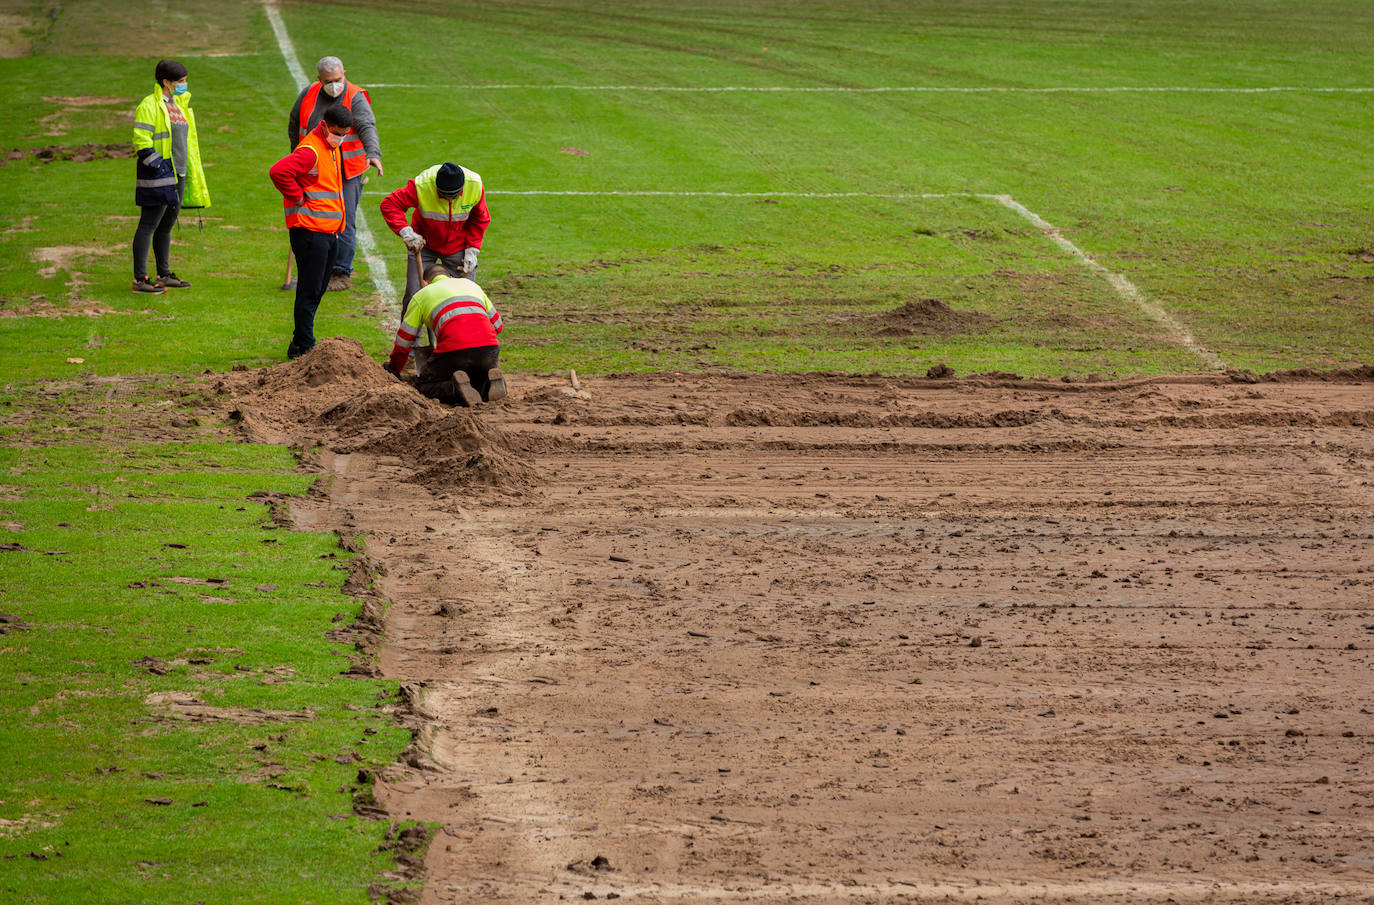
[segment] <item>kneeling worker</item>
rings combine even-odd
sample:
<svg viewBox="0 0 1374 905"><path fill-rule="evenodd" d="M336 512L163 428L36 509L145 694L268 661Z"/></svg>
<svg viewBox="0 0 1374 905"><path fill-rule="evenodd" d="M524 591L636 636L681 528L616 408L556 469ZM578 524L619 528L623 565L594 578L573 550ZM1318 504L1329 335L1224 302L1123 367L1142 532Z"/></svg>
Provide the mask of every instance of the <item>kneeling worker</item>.
<svg viewBox="0 0 1374 905"><path fill-rule="evenodd" d="M427 328L435 340L434 352L421 365L416 386L423 395L448 403L471 407L482 401L497 401L507 396L507 387L499 363L499 342L497 335L503 329L502 318L482 289L473 280L450 276L442 262L434 262L425 271L421 288L413 296L403 316L389 360L383 367L394 375L400 375L422 330Z"/></svg>

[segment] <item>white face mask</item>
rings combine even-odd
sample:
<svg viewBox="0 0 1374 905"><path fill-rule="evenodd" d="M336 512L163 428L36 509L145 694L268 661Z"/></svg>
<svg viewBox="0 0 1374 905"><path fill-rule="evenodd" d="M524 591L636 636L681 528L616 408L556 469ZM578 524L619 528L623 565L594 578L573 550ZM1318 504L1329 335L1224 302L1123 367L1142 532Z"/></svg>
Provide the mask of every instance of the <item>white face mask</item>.
<svg viewBox="0 0 1374 905"><path fill-rule="evenodd" d="M341 146L347 135L337 135L331 132L326 131L325 137L330 145L336 148Z"/></svg>
<svg viewBox="0 0 1374 905"><path fill-rule="evenodd" d="M331 97L337 97L344 91L345 81L340 81L326 82L322 84L323 90Z"/></svg>

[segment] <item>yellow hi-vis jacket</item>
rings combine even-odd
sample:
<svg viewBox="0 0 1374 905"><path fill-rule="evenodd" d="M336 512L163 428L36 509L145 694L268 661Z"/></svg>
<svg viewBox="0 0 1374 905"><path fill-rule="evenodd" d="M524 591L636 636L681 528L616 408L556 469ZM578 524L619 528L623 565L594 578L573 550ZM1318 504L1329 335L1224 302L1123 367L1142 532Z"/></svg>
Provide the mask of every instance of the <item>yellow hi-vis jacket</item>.
<svg viewBox="0 0 1374 905"><path fill-rule="evenodd" d="M437 188L437 176L442 164L432 166L416 176L414 180L421 218L430 221L464 222L483 195L483 184L480 175L460 165L464 175L463 187L458 198L450 200L440 198Z"/></svg>
<svg viewBox="0 0 1374 905"><path fill-rule="evenodd" d="M133 132L133 147L136 157L136 203L144 207L176 202L177 175L172 160L171 125L162 88L159 84L151 94L141 101L134 115ZM198 150L198 136L194 113L190 105L191 93L172 96L182 110L188 124L186 182L182 208L208 208L211 202Z"/></svg>

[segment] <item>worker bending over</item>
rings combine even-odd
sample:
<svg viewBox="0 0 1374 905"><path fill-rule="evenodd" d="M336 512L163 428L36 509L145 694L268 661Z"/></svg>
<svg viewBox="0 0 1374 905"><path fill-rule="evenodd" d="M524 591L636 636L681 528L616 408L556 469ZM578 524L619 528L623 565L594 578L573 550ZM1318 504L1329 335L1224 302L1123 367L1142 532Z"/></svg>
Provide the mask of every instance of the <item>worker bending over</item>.
<svg viewBox="0 0 1374 905"><path fill-rule="evenodd" d="M421 363L416 386L423 395L451 404L472 406L482 401L497 401L507 396L507 387L499 363L499 342L497 335L503 329L502 318L482 289L473 280L449 276L442 262L435 261L425 270L421 287L412 297L396 336L394 347L384 368L394 375L400 375L422 330L427 328L434 338L434 353Z"/></svg>
<svg viewBox="0 0 1374 905"><path fill-rule="evenodd" d="M379 206L387 224L405 243L409 252L419 252L420 264L416 265L414 253L409 257L403 308L421 286L421 272L437 261L442 262L450 275L475 280L478 254L490 220L481 175L451 162L430 167L384 198ZM406 224L406 211L414 208L410 224Z"/></svg>

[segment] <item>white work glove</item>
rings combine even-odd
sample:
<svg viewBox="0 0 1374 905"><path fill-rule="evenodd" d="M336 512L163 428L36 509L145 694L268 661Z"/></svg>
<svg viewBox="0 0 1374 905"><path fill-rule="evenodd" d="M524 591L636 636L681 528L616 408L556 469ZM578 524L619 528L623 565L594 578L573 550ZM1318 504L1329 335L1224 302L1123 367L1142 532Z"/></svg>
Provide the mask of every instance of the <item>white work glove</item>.
<svg viewBox="0 0 1374 905"><path fill-rule="evenodd" d="M398 234L405 244L408 249L412 251L417 251L425 247L425 240L411 226L405 226L400 230Z"/></svg>
<svg viewBox="0 0 1374 905"><path fill-rule="evenodd" d="M461 270L466 274L471 274L477 268L478 249L470 247L463 250L463 258Z"/></svg>

